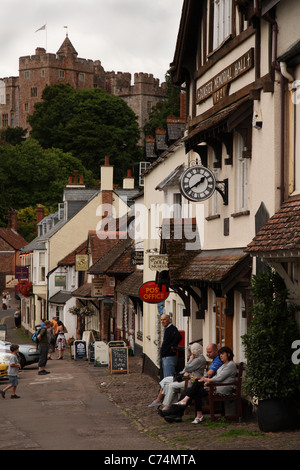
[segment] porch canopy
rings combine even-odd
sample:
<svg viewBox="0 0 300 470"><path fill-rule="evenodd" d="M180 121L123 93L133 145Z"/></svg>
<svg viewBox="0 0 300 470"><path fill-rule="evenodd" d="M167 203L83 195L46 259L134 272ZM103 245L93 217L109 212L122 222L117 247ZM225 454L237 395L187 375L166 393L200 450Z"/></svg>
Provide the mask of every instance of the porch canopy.
<svg viewBox="0 0 300 470"><path fill-rule="evenodd" d="M60 306L65 304L71 297L72 299L72 292L64 291L60 291L50 297L49 301L52 305L56 305Z"/></svg>
<svg viewBox="0 0 300 470"><path fill-rule="evenodd" d="M300 194L291 197L284 201L281 207L258 232L250 244L249 243L245 251L251 255L266 259L267 261L272 259L279 262L285 262L300 257Z"/></svg>
<svg viewBox="0 0 300 470"><path fill-rule="evenodd" d="M168 255L169 270L157 274L157 283L160 285L164 284L171 288L180 295L186 306L188 311L190 307L189 295L194 299L200 310L207 310L207 288L213 288L217 297L232 297L234 288L238 288L243 294L249 285L252 266L251 257L245 252L243 247L239 248L233 248L209 250L194 249L185 249L189 246L194 247L184 236L183 219L181 219L182 229L181 231L182 237L178 237L180 230L176 225L175 221L170 232L170 237L162 240L161 245L161 252ZM196 221L191 218L192 232L197 233ZM201 291L201 296L194 289L197 288ZM176 233L178 238L173 238ZM232 301L228 302L232 305ZM177 225L180 225L178 220Z"/></svg>

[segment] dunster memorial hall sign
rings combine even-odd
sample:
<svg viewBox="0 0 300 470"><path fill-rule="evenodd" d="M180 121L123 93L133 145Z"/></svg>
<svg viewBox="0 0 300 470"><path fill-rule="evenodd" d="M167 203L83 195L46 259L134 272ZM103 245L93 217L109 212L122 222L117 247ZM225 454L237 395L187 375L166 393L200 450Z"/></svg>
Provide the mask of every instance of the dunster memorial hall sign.
<svg viewBox="0 0 300 470"><path fill-rule="evenodd" d="M214 96L214 102L217 102L228 93L228 84L234 80L253 67L254 63L254 50L252 47L251 49L230 65L224 69L203 85L197 89L197 104L203 101L213 94Z"/></svg>

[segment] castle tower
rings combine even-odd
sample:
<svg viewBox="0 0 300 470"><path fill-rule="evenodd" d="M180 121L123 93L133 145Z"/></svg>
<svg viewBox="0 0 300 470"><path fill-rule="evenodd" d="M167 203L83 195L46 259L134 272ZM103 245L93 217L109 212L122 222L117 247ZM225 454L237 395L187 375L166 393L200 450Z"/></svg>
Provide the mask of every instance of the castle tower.
<svg viewBox="0 0 300 470"><path fill-rule="evenodd" d="M36 48L35 55L29 56L24 56L19 58L20 111L20 126L24 128L28 128L27 117L34 112L34 103L41 101L42 93L46 85L51 85L61 83L67 83L76 88L93 88L94 84L94 65L92 60L80 59L68 36L67 35L56 54L51 53L47 53L45 49L40 47Z"/></svg>

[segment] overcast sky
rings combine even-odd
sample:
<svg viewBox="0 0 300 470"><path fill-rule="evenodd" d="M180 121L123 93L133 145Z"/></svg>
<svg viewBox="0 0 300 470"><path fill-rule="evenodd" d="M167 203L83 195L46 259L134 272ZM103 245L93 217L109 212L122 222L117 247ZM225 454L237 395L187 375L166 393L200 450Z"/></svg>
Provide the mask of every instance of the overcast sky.
<svg viewBox="0 0 300 470"><path fill-rule="evenodd" d="M106 71L112 71L131 72L133 81L133 74L137 72L151 73L162 82L174 56L183 0L0 0L0 77L18 76L19 56L34 55L36 47L45 47L49 53L56 53L63 41L67 32L72 43L78 53L78 57L88 59L99 60ZM46 23L46 30L36 31Z"/></svg>

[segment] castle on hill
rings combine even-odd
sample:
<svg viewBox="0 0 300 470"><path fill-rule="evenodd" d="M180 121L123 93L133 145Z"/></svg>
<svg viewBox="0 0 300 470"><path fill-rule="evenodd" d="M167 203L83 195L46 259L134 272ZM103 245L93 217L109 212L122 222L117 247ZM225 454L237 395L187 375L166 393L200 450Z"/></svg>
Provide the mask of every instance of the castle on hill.
<svg viewBox="0 0 300 470"><path fill-rule="evenodd" d="M42 93L46 85L51 85L61 83L68 83L76 89L91 88L100 88L125 100L137 116L139 127L142 128L147 121L151 111L158 102L166 99L166 83L159 84L159 79L154 78L152 74L144 73L135 73L133 86L131 82L131 74L124 72L105 71L99 60L84 59L79 57L67 34L62 44L56 53L47 53L43 47L36 47L35 55L19 57L19 76L0 79L0 128L15 127L29 128L27 117L34 112L34 104L41 100Z"/></svg>

